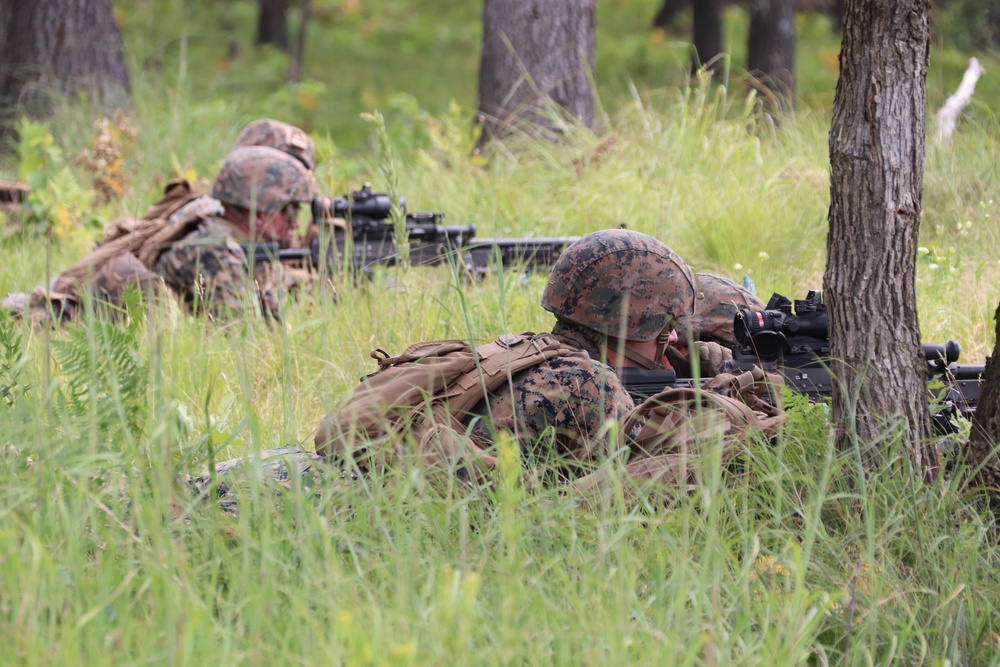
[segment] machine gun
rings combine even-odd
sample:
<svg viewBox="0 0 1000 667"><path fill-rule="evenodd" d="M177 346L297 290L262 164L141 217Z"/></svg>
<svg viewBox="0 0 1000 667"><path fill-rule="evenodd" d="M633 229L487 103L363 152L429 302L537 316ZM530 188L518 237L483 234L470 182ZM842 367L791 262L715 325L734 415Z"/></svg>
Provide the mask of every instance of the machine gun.
<svg viewBox="0 0 1000 667"><path fill-rule="evenodd" d="M734 321L734 330L739 345L733 351L733 359L722 363L721 372L742 372L757 366L766 371L781 375L788 387L815 400L831 394L834 379L828 365L830 358L827 313L819 292L810 290L805 299L792 301L782 295L774 294L762 312L740 307ZM968 418L975 412L979 399L985 366L981 364L957 364L961 350L956 340L942 344L922 344L923 351L928 367L929 390L942 406L934 416L935 430L940 433L953 432L952 418L958 415ZM642 400L664 388L674 386L691 386L694 380L687 378L677 378L673 371L646 371L639 369L624 369L622 378L626 388L636 400Z"/></svg>
<svg viewBox="0 0 1000 667"><path fill-rule="evenodd" d="M392 204L389 194L372 192L371 183L365 183L362 188L342 197L312 199L311 208L313 229L308 247L282 249L275 243L260 242L244 244L244 249L255 262L286 261L300 262L312 268L326 267L332 274L346 261L350 269L365 271L377 266L393 266L401 259L395 241L395 226L391 220ZM440 224L446 214L431 212L405 213L406 202L401 197L400 206L405 216L410 264L417 266L436 265L451 261L463 267L469 275L481 279L494 267L534 269L552 267L563 249L579 237L475 239L475 225L447 226Z"/></svg>

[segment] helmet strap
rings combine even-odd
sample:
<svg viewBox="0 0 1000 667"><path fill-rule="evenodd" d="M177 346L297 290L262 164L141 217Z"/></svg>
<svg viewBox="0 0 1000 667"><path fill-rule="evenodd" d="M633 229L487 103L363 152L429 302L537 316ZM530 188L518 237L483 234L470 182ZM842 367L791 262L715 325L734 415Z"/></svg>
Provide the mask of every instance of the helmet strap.
<svg viewBox="0 0 1000 667"><path fill-rule="evenodd" d="M659 361L662 357L662 347L658 347L657 360L652 360L626 347L622 351L624 356L631 361L648 370L660 370L663 368Z"/></svg>
<svg viewBox="0 0 1000 667"><path fill-rule="evenodd" d="M622 348L622 353L626 358L635 363L648 370L662 370L665 368L663 361L666 349L668 347L670 338L670 331L665 329L657 336L656 343L657 343L655 357L650 359L626 347Z"/></svg>

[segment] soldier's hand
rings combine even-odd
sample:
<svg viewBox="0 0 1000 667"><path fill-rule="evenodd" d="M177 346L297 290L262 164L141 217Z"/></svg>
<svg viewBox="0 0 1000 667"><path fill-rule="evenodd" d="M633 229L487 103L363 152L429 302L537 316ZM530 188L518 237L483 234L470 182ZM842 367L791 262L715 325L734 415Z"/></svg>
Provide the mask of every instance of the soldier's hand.
<svg viewBox="0 0 1000 667"><path fill-rule="evenodd" d="M719 373L719 368L723 361L730 360L733 358L732 351L716 342L699 342L694 343L700 360L700 372L702 378L711 377Z"/></svg>

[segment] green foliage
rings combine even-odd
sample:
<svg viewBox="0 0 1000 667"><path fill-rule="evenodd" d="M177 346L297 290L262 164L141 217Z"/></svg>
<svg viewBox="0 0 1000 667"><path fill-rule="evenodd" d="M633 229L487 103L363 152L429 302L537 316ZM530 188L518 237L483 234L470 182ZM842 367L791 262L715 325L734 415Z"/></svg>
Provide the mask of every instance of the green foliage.
<svg viewBox="0 0 1000 667"><path fill-rule="evenodd" d="M371 348L398 352L417 339L460 338L486 342L502 331L549 330L553 318L537 307L545 276L497 275L480 284L465 283L445 268L376 271L371 281L339 281L337 304L315 298L288 304L280 327L253 320L221 325L162 302L145 314L130 303L120 324L95 317L53 332L0 320L0 387L9 386L0 422L0 655L12 664L581 664L994 664L1000 593L996 524L953 477L926 486L915 479L892 426L878 443L888 463L878 471L861 470L859 452L834 450L825 408L788 393L789 422L780 440L751 446L742 464L723 471L717 445L707 449L692 493L636 510L613 503L587 513L556 491L537 490L519 473L529 464L509 441L502 444L503 482L497 489L450 488L441 496L418 466L381 479L337 480L318 494L291 481L278 497L259 473L239 487L239 517L226 516L185 482L215 461L283 445L309 448L319 418L372 367ZM734 75L720 85L662 86L687 79L684 48L645 33L650 3L600 2L598 74L608 126L598 135L570 126L561 145L526 142L485 157L472 155L478 4L439 1L428 4L315 0L305 84L287 93L283 55L249 48L256 2L194 3L171 0L118 1L133 64L136 140L126 160L129 187L102 211L139 214L174 173L212 176L245 121L263 115L305 114L317 139L321 183L339 193L368 180L405 196L414 208L447 211L449 224L476 224L480 236L573 236L621 223L664 239L696 268L735 277L750 273L761 291L798 295L821 284L829 190L827 132L836 47L825 21L807 18L799 61L808 103L778 127L759 123ZM996 260L1000 134L986 88L975 118L963 119L951 145L927 153L917 291L924 339L961 341L964 361L979 361L990 349L1000 265ZM4 290L30 289L76 259L79 251L30 235L5 241L0 283ZM70 114L36 129L27 168L51 177L92 142L92 119ZM934 94L943 100L960 78L964 56L934 53ZM382 123L364 124L358 111L383 108ZM735 41L743 16L727 12L727 29ZM242 58L230 62L226 51L234 38L244 44ZM298 94L315 92L315 112Z"/></svg>
<svg viewBox="0 0 1000 667"><path fill-rule="evenodd" d="M29 387L23 382L24 368L28 360L24 349L25 341L17 321L5 311L0 310L0 400L7 407L13 406L15 402Z"/></svg>
<svg viewBox="0 0 1000 667"><path fill-rule="evenodd" d="M984 49L995 51L1000 48L1000 7L992 0L946 0L939 3L936 11L935 32L942 40L972 54Z"/></svg>
<svg viewBox="0 0 1000 667"><path fill-rule="evenodd" d="M113 447L124 437L134 442L143 435L150 371L149 363L142 348L144 309L139 306L137 290L128 290L123 300L127 303L124 310L132 314L123 325L116 316L113 320L91 316L85 325L68 325L65 338L53 342L53 352L65 380L65 391L61 392L64 409L70 415L90 421L99 432L106 434L107 442Z"/></svg>
<svg viewBox="0 0 1000 667"><path fill-rule="evenodd" d="M98 220L92 214L94 191L78 182L65 158L63 150L57 145L46 124L24 117L18 125L19 142L19 177L32 188L27 201L23 206L22 215L25 229L36 233L50 231L57 239L72 235L79 226L96 224Z"/></svg>
<svg viewBox="0 0 1000 667"><path fill-rule="evenodd" d="M401 204L401 195L392 143L386 128L385 119L378 110L362 115L362 119L371 124L374 128L379 144L379 156L378 169L386 185L391 204L391 209L389 220L394 225L393 239L403 267L408 266L409 258L409 236L406 226L405 212Z"/></svg>

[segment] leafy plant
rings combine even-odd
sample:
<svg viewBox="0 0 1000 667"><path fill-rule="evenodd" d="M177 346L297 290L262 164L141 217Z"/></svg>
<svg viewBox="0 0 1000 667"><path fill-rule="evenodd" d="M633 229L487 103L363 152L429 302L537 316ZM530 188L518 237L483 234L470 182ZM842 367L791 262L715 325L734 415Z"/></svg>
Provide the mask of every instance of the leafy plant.
<svg viewBox="0 0 1000 667"><path fill-rule="evenodd" d="M71 169L64 154L45 124L22 117L18 129L20 140L18 148L20 178L29 185L31 191L21 211L25 230L36 233L51 231L56 238L68 237L81 227L99 225L99 220L91 214L95 198L92 190L78 182Z"/></svg>
<svg viewBox="0 0 1000 667"><path fill-rule="evenodd" d="M73 416L93 418L97 431L111 437L123 434L137 437L143 432L149 377L149 364L143 353L141 335L143 318L134 314L140 309L136 290L127 290L124 299L126 305L124 311L133 313L123 326L106 318L92 317L83 325L69 327L66 339L53 342L53 352L66 378L66 387L62 395L66 411Z"/></svg>
<svg viewBox="0 0 1000 667"><path fill-rule="evenodd" d="M98 204L122 198L127 192L129 171L125 169L125 154L135 139L136 133L128 118L119 111L110 119L105 117L95 121L91 147L84 150L80 153L70 156L71 161L91 173Z"/></svg>
<svg viewBox="0 0 1000 667"><path fill-rule="evenodd" d="M18 396L22 394L29 386L22 381L24 366L28 358L24 350L24 339L14 318L5 311L0 309L0 401L8 407L13 406Z"/></svg>

